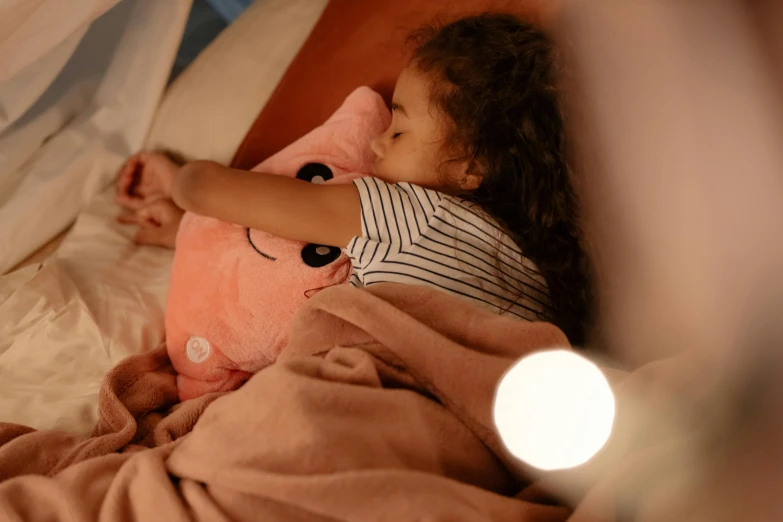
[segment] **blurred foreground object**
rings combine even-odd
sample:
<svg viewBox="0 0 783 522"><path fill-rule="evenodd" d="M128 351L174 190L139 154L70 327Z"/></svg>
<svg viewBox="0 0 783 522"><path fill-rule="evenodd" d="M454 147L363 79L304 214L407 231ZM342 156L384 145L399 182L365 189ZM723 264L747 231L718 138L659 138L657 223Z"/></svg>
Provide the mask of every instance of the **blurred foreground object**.
<svg viewBox="0 0 783 522"><path fill-rule="evenodd" d="M611 433L615 414L615 401L610 387L599 367L571 350L560 349L537 352L520 359L503 376L498 386L494 402L493 419L504 444L515 457L541 470L558 470L576 467L590 460L606 443Z"/></svg>
<svg viewBox="0 0 783 522"><path fill-rule="evenodd" d="M783 506L778 499L783 479L783 235L783 1L673 0L565 0L554 11L553 21L566 52L573 96L569 101L577 144L576 167L585 197L589 236L601 282L604 341L615 356L632 372L615 384L617 416L614 434L604 452L577 472L546 476L545 481L579 504L573 520L687 521L783 520Z"/></svg>

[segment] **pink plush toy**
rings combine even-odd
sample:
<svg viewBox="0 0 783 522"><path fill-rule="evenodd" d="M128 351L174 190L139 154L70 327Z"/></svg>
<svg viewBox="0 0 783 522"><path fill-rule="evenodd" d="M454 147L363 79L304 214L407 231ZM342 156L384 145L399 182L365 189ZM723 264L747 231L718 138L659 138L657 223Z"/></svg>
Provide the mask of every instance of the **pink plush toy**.
<svg viewBox="0 0 783 522"><path fill-rule="evenodd" d="M187 400L211 392L235 389L253 373L272 363L286 344L291 318L307 299L323 288L348 282L352 268L349 259L339 248L309 244L283 239L263 232L188 213L183 219L178 233L165 318L168 354L178 374L177 383L180 400ZM282 175L293 176L315 183L345 183L369 173L375 157L370 148L370 141L388 127L390 114L381 97L369 88L361 87L352 93L326 123L260 164L253 170Z"/></svg>

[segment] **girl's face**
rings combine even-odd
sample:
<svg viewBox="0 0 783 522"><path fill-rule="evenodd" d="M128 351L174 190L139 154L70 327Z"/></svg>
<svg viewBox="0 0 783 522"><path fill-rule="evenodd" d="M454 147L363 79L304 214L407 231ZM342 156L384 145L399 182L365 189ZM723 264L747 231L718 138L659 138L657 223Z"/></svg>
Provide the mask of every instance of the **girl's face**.
<svg viewBox="0 0 783 522"><path fill-rule="evenodd" d="M392 101L392 120L389 128L372 142L372 150L378 155L373 170L376 177L388 183L408 182L435 190L443 189L443 145L445 141L444 118L440 111L429 103L429 82L427 76L410 66L403 70L397 81ZM456 162L446 163L448 170L446 180L460 183L459 170L460 166Z"/></svg>

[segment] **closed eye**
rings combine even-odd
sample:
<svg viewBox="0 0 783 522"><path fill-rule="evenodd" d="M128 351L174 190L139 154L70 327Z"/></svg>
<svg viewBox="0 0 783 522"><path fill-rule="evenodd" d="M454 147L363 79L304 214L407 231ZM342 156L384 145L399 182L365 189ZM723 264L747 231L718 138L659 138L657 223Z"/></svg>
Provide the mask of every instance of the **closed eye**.
<svg viewBox="0 0 783 522"><path fill-rule="evenodd" d="M251 228L246 228L247 239L252 248L260 255L266 259L272 261L276 261L277 259L261 251L254 243L251 237Z"/></svg>
<svg viewBox="0 0 783 522"><path fill-rule="evenodd" d="M396 139L403 133L397 132L399 133L395 133L392 135L392 139Z"/></svg>

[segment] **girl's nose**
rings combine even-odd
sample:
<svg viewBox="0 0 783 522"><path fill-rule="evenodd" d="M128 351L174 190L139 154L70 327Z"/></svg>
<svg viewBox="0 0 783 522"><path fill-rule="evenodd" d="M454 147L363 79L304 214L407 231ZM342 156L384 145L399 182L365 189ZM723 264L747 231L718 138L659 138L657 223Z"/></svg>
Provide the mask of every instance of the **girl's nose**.
<svg viewBox="0 0 783 522"><path fill-rule="evenodd" d="M371 145L371 150L377 155L379 159L383 157L385 150L385 133L378 136L372 140Z"/></svg>

